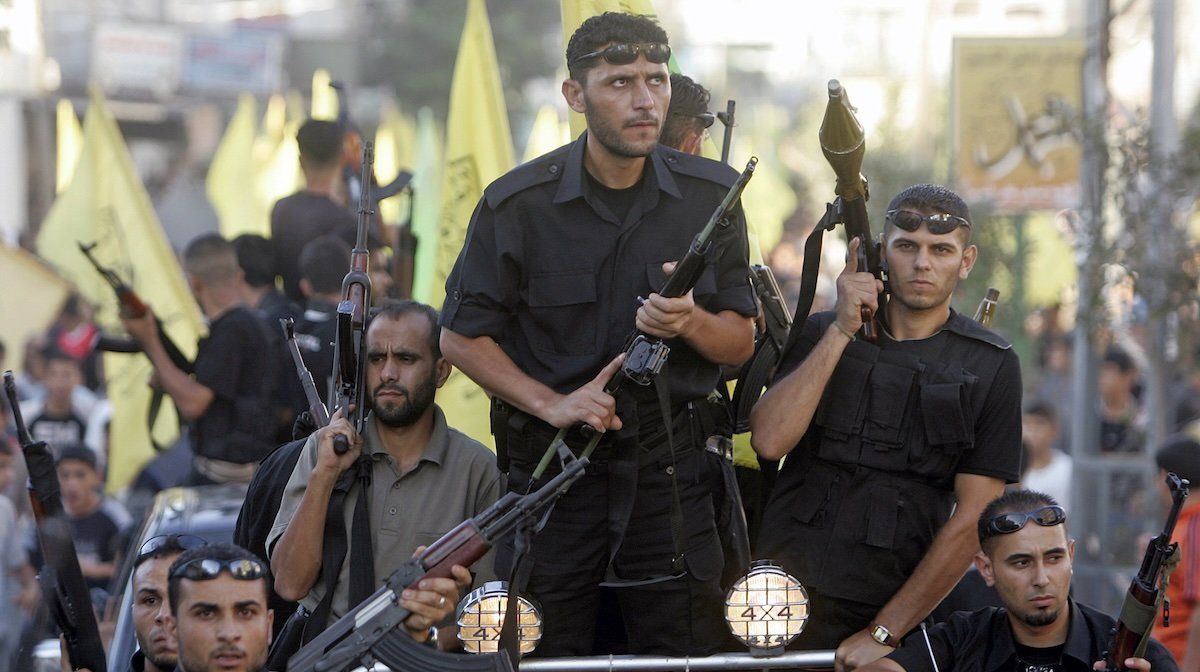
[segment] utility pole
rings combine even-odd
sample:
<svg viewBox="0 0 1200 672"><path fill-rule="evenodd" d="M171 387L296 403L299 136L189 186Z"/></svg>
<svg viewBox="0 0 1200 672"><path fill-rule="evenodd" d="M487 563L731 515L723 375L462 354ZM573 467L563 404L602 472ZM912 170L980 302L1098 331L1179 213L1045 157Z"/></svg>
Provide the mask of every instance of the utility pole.
<svg viewBox="0 0 1200 672"><path fill-rule="evenodd" d="M1175 240L1173 199L1171 195L1172 179L1172 161L1179 149L1179 137L1174 101L1175 59L1175 0L1155 0L1152 4L1152 39L1153 49L1149 147L1150 151L1148 199L1150 206L1149 266L1159 271L1152 274L1142 272L1144 282L1139 283L1138 292L1144 295L1150 309L1149 314L1147 355L1148 361L1147 384L1149 418L1147 451L1161 444L1166 435L1171 377L1166 355L1170 327L1166 318L1172 309L1167 281L1173 270L1171 249Z"/></svg>

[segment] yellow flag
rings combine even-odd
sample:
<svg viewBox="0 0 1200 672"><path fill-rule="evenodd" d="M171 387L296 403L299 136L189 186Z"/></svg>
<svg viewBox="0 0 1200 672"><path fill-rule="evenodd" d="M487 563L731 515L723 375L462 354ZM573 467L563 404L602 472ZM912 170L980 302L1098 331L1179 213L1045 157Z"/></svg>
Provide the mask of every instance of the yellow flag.
<svg viewBox="0 0 1200 672"><path fill-rule="evenodd" d="M269 237L269 206L247 189L247 185L253 185L261 174L261 167L254 159L258 120L257 103L251 94L243 94L212 159L206 180L206 193L219 218L221 235L228 239L247 233Z"/></svg>
<svg viewBox="0 0 1200 672"><path fill-rule="evenodd" d="M311 101L311 118L332 121L337 121L339 110L337 93L331 86L332 79L330 73L322 68L315 71L312 78Z"/></svg>
<svg viewBox="0 0 1200 672"><path fill-rule="evenodd" d="M510 130L490 26L484 0L470 0L453 76L447 124L445 166L441 191L442 202L435 272L430 285L430 303L439 307L443 302L445 280L462 247L471 216L485 186L512 168L515 162ZM487 397L460 372L456 372L439 394L439 403L446 413L451 425L482 442L491 443Z"/></svg>
<svg viewBox="0 0 1200 672"><path fill-rule="evenodd" d="M68 283L36 256L18 247L9 247L0 242L0 287L5 288L0 293L0 340L8 346L4 367L20 372L24 356L24 346L29 339L45 334L56 317L71 289Z"/></svg>
<svg viewBox="0 0 1200 672"><path fill-rule="evenodd" d="M83 147L71 186L59 195L43 222L37 240L37 251L98 308L96 318L101 328L112 333L120 329L114 294L81 254L76 242L96 242L95 256L118 273L154 309L168 333L186 356L193 357L201 330L201 316L145 190L138 177L115 120L98 90L93 88L83 130ZM146 418L151 395L147 382L152 368L144 355L105 354L104 359L107 393L114 407L109 436L109 491L124 488L153 454ZM164 404L154 431L159 443L169 443L177 435L178 423L170 404Z"/></svg>
<svg viewBox="0 0 1200 672"><path fill-rule="evenodd" d="M561 120L557 109L554 105L545 104L539 108L527 140L522 161L527 162L545 154L571 141L569 126Z"/></svg>
<svg viewBox="0 0 1200 672"><path fill-rule="evenodd" d="M560 6L562 19L564 51L572 35L586 19L609 11L646 16L658 23L658 16L651 0L560 0ZM572 111L568 111L571 138L577 138L586 128L586 122L582 114ZM672 57L671 72L678 72Z"/></svg>
<svg viewBox="0 0 1200 672"><path fill-rule="evenodd" d="M413 189L415 199L413 207L412 230L418 241L414 266L413 297L420 302L431 303L431 295L438 255L437 247L440 207L440 192L442 173L442 140L431 108L422 108L418 113L416 131Z"/></svg>
<svg viewBox="0 0 1200 672"><path fill-rule="evenodd" d="M57 135L56 180L56 193L61 193L68 185L76 167L82 143L82 131L78 118L75 114L71 101L65 99L60 99L57 105L56 115Z"/></svg>

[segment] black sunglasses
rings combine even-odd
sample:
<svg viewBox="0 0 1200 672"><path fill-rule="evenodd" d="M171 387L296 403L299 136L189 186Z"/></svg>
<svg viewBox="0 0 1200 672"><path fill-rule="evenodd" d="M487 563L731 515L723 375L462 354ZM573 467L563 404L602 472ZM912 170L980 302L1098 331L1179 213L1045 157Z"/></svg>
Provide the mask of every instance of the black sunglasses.
<svg viewBox="0 0 1200 672"><path fill-rule="evenodd" d="M188 534L169 534L156 536L147 540L141 545L135 558L135 565L139 565L145 560L157 555L166 547L173 551L181 552L207 545L207 541L197 536Z"/></svg>
<svg viewBox="0 0 1200 672"><path fill-rule="evenodd" d="M1062 507L1053 505L1043 507L1031 512L1015 512L997 515L981 524L981 537L985 539L995 536L1014 533L1024 528L1027 522L1031 520L1039 525L1047 527L1063 524L1066 520L1066 513Z"/></svg>
<svg viewBox="0 0 1200 672"><path fill-rule="evenodd" d="M705 129L710 128L715 123L716 115L710 112L705 112L697 114L692 114L680 112L673 112L672 115L680 117L685 117L698 120Z"/></svg>
<svg viewBox="0 0 1200 672"><path fill-rule="evenodd" d="M893 209L886 212L886 220L899 228L911 232L916 231L922 224L926 225L930 233L937 235L947 234L961 227L971 228L970 223L963 217L942 213L930 215L925 215L907 210Z"/></svg>
<svg viewBox="0 0 1200 672"><path fill-rule="evenodd" d="M267 573L265 566L260 561L249 559L237 559L221 560L209 558L197 558L183 564L171 572L171 578L184 578L194 581L203 581L215 579L223 570L227 570L234 579L241 580L255 580L265 577Z"/></svg>
<svg viewBox="0 0 1200 672"><path fill-rule="evenodd" d="M580 62L597 57L602 57L607 62L614 65L627 65L637 60L639 54L644 54L649 63L662 64L668 62L671 56L671 49L669 45L661 43L619 43L578 57L575 62Z"/></svg>

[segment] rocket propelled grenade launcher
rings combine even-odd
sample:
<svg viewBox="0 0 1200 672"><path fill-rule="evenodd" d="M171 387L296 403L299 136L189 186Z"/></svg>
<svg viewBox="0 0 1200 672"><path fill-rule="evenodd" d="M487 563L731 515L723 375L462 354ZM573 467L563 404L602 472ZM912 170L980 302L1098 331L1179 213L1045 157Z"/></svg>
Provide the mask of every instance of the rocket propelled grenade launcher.
<svg viewBox="0 0 1200 672"><path fill-rule="evenodd" d="M840 209L841 221L844 225L848 242L857 237L860 241L857 260L859 271L870 272L881 280L886 280L881 263L879 247L872 237L866 206L869 197L867 183L860 171L865 153L865 132L856 117L845 90L837 80L830 80L828 87L828 103L819 133L822 151L837 177L835 191L838 198L834 205L834 209ZM878 327L871 309L863 305L861 312L863 336L872 343L878 342ZM884 304L881 295L880 308Z"/></svg>

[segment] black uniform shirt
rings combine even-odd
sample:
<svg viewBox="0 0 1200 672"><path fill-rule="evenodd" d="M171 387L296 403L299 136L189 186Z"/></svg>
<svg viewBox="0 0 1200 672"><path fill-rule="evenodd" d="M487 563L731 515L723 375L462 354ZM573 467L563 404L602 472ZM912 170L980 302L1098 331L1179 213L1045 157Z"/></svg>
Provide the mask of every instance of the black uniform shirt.
<svg viewBox="0 0 1200 672"><path fill-rule="evenodd" d="M490 184L476 208L463 248L447 281L441 326L468 337L490 336L527 375L561 393L568 393L588 382L619 352L634 329L638 299L658 290L666 280L661 263L681 259L736 179L737 173L723 164L660 146L647 159L639 193L623 219L618 218L587 177L583 166L586 132L578 140L517 168ZM722 232L723 252L705 271L693 293L697 305L713 313L729 310L751 317L757 311L747 276L748 250L740 205L735 211L734 223ZM706 396L718 380L719 368L676 338L666 372L672 401L678 403ZM652 400L653 392L638 390Z"/></svg>
<svg viewBox="0 0 1200 672"><path fill-rule="evenodd" d="M276 202L271 213L271 241L274 248L275 266L284 283L284 289L289 299L296 302L305 301L299 286L300 277L299 258L304 246L315 238L326 235L337 235L353 246L356 234L356 217L351 211L324 195L302 190Z"/></svg>
<svg viewBox="0 0 1200 672"><path fill-rule="evenodd" d="M196 438L195 453L205 457L241 463L260 461L273 447L268 440L248 451L246 446L235 445L230 439L234 431L245 430L247 406L258 408L257 420L266 419L274 424L263 398L271 398L278 382L277 357L271 349L265 326L260 323L260 318L250 309L240 306L225 312L210 325L208 336L200 340L195 365L196 380L213 391L214 398L206 411L194 423Z"/></svg>
<svg viewBox="0 0 1200 672"><path fill-rule="evenodd" d="M974 612L959 612L928 630L929 646L920 633L908 636L901 647L887 656L904 667L907 672L932 672L931 650L940 672L1025 672L1035 662L1019 660L1007 613L1003 608L990 607ZM1067 638L1057 669L1063 672L1088 672L1107 648L1115 620L1103 613L1069 599L1070 619ZM1175 672L1179 669L1170 653L1156 640L1151 640L1145 656L1154 672Z"/></svg>

